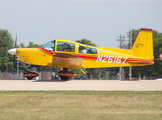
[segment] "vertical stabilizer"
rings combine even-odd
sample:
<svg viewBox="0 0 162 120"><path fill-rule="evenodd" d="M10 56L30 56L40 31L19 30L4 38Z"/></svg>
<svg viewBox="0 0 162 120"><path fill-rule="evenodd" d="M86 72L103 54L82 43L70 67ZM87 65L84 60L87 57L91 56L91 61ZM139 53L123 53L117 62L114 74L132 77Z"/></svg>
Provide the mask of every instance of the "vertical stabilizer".
<svg viewBox="0 0 162 120"><path fill-rule="evenodd" d="M141 57L147 59L154 59L153 52L153 42L152 29L142 28L139 33L131 50L132 50L133 54L136 56Z"/></svg>

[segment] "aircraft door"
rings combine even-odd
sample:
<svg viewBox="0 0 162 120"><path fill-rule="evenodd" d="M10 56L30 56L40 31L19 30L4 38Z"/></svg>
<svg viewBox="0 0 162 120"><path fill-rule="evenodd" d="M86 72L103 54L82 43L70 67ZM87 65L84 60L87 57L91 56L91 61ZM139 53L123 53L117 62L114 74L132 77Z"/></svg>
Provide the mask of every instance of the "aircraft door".
<svg viewBox="0 0 162 120"><path fill-rule="evenodd" d="M67 42L63 42L59 41L57 43L56 49L56 53L54 53L53 57L52 64L59 67L66 67L64 68L73 67L81 67L83 60L82 58L78 57L77 57L74 55L75 53L74 54L75 50L75 44Z"/></svg>

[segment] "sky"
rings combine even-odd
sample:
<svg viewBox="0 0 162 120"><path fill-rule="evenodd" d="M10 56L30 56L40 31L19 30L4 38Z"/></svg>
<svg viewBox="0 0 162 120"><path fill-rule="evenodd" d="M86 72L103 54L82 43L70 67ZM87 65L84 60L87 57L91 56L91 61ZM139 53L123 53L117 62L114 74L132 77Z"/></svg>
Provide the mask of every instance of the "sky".
<svg viewBox="0 0 162 120"><path fill-rule="evenodd" d="M30 41L40 45L47 43L47 42L58 38L61 39L76 41L84 38L89 40L93 43L100 47L119 48L119 41L116 41L121 34L126 36L126 33L130 30L135 29L146 28L150 28L159 32L162 32L162 0L0 0L0 29L7 29L12 35L14 39L17 34L18 38L18 44L23 43L27 46Z"/></svg>

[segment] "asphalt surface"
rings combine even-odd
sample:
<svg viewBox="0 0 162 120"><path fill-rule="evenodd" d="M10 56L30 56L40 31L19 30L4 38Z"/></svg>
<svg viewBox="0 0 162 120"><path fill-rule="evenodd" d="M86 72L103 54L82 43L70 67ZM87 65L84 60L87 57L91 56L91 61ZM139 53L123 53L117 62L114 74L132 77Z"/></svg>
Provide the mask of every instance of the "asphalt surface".
<svg viewBox="0 0 162 120"><path fill-rule="evenodd" d="M129 81L111 80L72 80L68 81L54 80L32 80L0 80L0 91L7 90L87 90L106 91L162 91L162 80L147 80L133 81Z"/></svg>

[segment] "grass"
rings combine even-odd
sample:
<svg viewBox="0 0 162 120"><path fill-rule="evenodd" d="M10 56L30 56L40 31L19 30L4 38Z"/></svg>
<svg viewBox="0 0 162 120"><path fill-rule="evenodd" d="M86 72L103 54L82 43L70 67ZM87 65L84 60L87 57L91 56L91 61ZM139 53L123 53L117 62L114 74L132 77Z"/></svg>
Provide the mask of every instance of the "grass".
<svg viewBox="0 0 162 120"><path fill-rule="evenodd" d="M40 120L108 120L106 119L115 120L154 120L162 120L162 91L0 91L0 120Z"/></svg>

